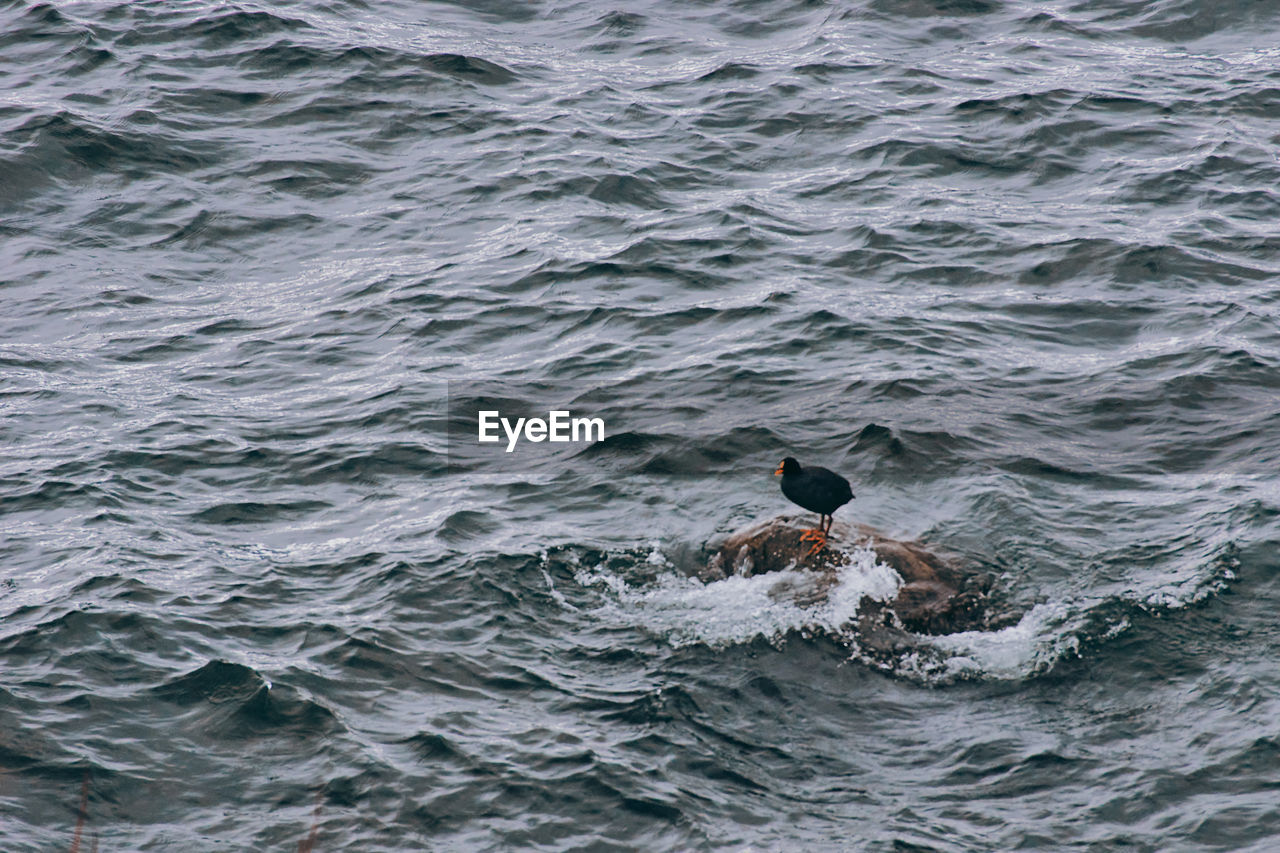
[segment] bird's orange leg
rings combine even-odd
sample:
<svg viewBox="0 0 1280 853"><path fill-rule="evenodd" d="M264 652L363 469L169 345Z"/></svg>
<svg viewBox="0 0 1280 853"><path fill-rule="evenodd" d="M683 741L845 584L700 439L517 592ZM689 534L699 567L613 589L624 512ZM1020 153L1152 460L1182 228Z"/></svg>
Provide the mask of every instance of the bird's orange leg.
<svg viewBox="0 0 1280 853"><path fill-rule="evenodd" d="M816 527L803 529L802 541L807 541L821 538L825 538L826 534L825 521L825 516L820 516L819 523Z"/></svg>
<svg viewBox="0 0 1280 853"><path fill-rule="evenodd" d="M814 541L814 544L805 555L805 558L812 556L825 548L827 543L827 532L824 525L824 519L820 517L819 527L814 529L806 529L800 538L800 542L809 541Z"/></svg>

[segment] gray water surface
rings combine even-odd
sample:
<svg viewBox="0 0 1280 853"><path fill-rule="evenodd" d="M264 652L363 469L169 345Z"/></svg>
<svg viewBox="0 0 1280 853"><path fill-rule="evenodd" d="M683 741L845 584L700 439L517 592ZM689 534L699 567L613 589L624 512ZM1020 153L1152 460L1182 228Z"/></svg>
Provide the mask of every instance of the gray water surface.
<svg viewBox="0 0 1280 853"><path fill-rule="evenodd" d="M1270 851L1280 846L1280 489L1280 158L1280 24L1268 3L1194 0L739 2L88 2L11 0L0 4L0 840L3 850L471 850ZM927 639L928 653L873 663L843 628L868 580L845 572L842 605L780 599L758 578L703 585L685 576L727 532L790 510L770 473L786 454L842 471L858 497L838 515L957 554L1024 616L1010 628ZM486 383L500 383L515 407L570 403L610 425L605 442L468 464L449 449L449 403Z"/></svg>

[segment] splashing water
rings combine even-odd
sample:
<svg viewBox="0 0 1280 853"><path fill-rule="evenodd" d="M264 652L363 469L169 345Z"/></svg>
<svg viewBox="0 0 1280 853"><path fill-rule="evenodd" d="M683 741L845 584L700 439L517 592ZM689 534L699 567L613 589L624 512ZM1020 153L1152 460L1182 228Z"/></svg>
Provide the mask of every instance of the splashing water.
<svg viewBox="0 0 1280 853"><path fill-rule="evenodd" d="M580 586L602 588L607 596L593 612L598 619L618 625L638 626L678 647L701 643L719 649L761 638L778 645L791 633L806 637L822 634L839 638L850 649L850 658L922 683L937 685L970 679L1021 680L1050 670L1063 658L1080 654L1084 642L1109 639L1127 630L1131 623L1124 611L1106 616L1111 599L1052 600L1034 605L1017 623L995 630L972 630L943 635L909 634L913 643L889 660L862 645L854 626L865 601L892 602L904 580L866 545L849 553L849 563L827 574L795 569L707 582L680 573L654 544L643 563L661 570L651 581L635 582L602 563L576 570L573 577ZM1212 577L1179 588L1180 595L1167 602L1160 595L1142 603L1142 609L1175 609L1196 602L1225 583L1224 578ZM554 588L543 570L554 598L567 608L579 610Z"/></svg>
<svg viewBox="0 0 1280 853"><path fill-rule="evenodd" d="M574 573L579 585L604 587L610 595L596 613L606 620L623 624L637 624L679 647L701 642L717 648L762 638L779 643L789 632L838 634L856 618L863 599L891 602L903 582L895 570L878 561L871 548L861 547L849 553L849 563L829 574L792 570L747 577L735 576L708 583L681 575L662 559L665 569L651 585L633 585L626 579L600 565Z"/></svg>

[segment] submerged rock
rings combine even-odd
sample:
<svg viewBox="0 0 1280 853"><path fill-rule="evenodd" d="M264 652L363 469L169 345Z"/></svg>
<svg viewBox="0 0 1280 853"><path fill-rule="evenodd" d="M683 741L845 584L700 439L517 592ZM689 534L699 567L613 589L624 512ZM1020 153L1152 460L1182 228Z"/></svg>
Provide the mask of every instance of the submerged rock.
<svg viewBox="0 0 1280 853"><path fill-rule="evenodd" d="M998 606L992 596L993 576L964 570L956 559L944 557L918 543L893 539L866 525L834 523L825 549L810 555L813 542L801 539L807 527L804 517L783 515L730 535L712 555L698 575L706 583L737 575L751 577L771 572L810 571L817 575L808 592L810 604L819 601L836 582L838 570L851 564L849 552L861 547L871 547L879 561L893 569L903 578L895 597L887 602L866 598L859 607L857 625L852 626L864 651L899 654L917 646L912 634L940 635L973 630L993 630L1016 622L1019 616Z"/></svg>

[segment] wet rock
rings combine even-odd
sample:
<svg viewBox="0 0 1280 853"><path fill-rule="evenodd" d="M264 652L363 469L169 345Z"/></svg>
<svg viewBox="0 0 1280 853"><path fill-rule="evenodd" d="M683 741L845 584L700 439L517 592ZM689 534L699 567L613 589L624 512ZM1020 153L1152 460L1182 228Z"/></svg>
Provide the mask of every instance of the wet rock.
<svg viewBox="0 0 1280 853"><path fill-rule="evenodd" d="M965 570L957 559L945 556L918 543L893 539L866 525L834 523L825 549L810 555L812 542L802 539L809 520L802 516L781 516L730 535L712 555L698 575L706 583L735 575L750 576L790 570L812 571L820 576L808 588L810 601L819 600L835 582L837 569L850 563L849 551L868 544L880 562L894 569L903 581L893 601L884 602L866 599L860 607L856 631L865 648L892 654L900 653L915 645L911 634L937 635L974 630L990 630L1017 622L1017 615L999 606L992 596L992 576Z"/></svg>

